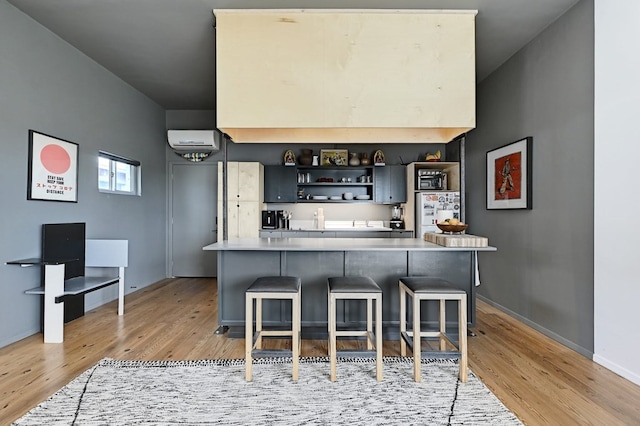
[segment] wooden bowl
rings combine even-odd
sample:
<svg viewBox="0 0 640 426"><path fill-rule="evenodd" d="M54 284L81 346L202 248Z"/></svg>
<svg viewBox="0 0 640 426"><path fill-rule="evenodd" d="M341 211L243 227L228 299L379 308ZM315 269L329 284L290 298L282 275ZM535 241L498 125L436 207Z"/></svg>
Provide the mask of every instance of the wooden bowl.
<svg viewBox="0 0 640 426"><path fill-rule="evenodd" d="M443 223L438 223L437 226L440 229L444 232L449 233L460 233L466 230L468 226L467 224L459 224L455 225Z"/></svg>

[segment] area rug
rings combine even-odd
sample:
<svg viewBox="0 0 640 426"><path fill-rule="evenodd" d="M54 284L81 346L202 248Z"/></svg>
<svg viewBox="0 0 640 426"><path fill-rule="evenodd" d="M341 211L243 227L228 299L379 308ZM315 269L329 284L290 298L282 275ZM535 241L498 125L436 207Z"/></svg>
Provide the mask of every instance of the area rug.
<svg viewBox="0 0 640 426"><path fill-rule="evenodd" d="M262 359L254 362L253 382L245 382L243 360L163 361L153 362L104 359L16 421L15 425L252 425L463 425L521 425L519 421L471 371L467 383L459 383L457 360L425 359L422 366L422 383L414 383L412 376L412 359L403 357L384 357L384 381L375 381L375 361L370 359L340 360L337 366L337 382L329 381L329 358L301 358L298 382L291 381L291 359Z"/></svg>

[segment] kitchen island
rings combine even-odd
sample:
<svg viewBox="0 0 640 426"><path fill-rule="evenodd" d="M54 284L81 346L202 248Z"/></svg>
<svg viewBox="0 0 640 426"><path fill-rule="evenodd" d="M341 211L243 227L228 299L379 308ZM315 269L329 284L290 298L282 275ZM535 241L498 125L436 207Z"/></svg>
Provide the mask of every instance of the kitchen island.
<svg viewBox="0 0 640 426"><path fill-rule="evenodd" d="M466 290L468 297L468 310L467 315L470 328L475 325L476 255L478 251L496 251L495 247L445 247L418 239L396 238L254 238L229 240L208 245L203 249L218 251L218 321L220 326L229 327L230 336L243 337L244 317L244 292L258 276L299 276L302 281L302 325L304 338L325 338L327 334L327 278L334 276L359 275L369 276L379 284L383 291L383 323L385 339L399 339L399 300L398 279L403 276L437 276L448 280L458 288ZM353 301L345 301L338 308L338 325L343 327L360 326L366 320L364 304ZM290 303L266 299L263 310L264 323L272 326L286 323L290 318ZM435 323L438 311L430 309L421 314L426 324ZM447 313L448 320L455 321L456 313L452 304Z"/></svg>

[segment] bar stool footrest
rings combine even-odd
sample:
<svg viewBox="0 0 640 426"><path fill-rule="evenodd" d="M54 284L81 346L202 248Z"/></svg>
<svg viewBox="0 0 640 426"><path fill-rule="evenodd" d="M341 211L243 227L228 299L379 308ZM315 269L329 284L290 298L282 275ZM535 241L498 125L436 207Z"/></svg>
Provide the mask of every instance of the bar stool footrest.
<svg viewBox="0 0 640 426"><path fill-rule="evenodd" d="M353 349L355 350L336 350L336 358L376 358L377 355L376 350L359 350Z"/></svg>
<svg viewBox="0 0 640 426"><path fill-rule="evenodd" d="M427 351L421 351L421 359L429 358L444 359L448 359L453 358L458 359L462 358L460 352L456 351L446 351L432 350Z"/></svg>
<svg viewBox="0 0 640 426"><path fill-rule="evenodd" d="M292 357L292 351L287 349L253 349L251 354L253 358L265 358L270 357L277 358Z"/></svg>
<svg viewBox="0 0 640 426"><path fill-rule="evenodd" d="M453 337L446 332L443 336L449 343L457 349L457 351L429 351L432 352L439 352L443 353L450 352L454 354L459 354L459 344L452 338ZM413 341L414 343L413 337L406 331L401 333L401 337L405 342L410 350L413 351ZM434 337L424 338L424 337L420 340L438 341L439 339L438 337Z"/></svg>
<svg viewBox="0 0 640 426"><path fill-rule="evenodd" d="M293 334L291 330L287 331L273 330L261 330L261 331L254 332L252 343L254 348L258 340L262 337L279 338L292 340Z"/></svg>

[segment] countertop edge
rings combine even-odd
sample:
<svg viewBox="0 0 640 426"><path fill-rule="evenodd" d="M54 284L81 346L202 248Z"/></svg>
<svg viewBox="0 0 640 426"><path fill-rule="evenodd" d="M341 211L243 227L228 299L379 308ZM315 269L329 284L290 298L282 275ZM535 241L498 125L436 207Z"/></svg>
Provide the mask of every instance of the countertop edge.
<svg viewBox="0 0 640 426"><path fill-rule="evenodd" d="M420 239L386 238L372 238L362 239L340 238L257 238L251 239L229 240L204 246L202 250L213 251L497 251L496 247L489 246L483 247L447 247L424 241Z"/></svg>

